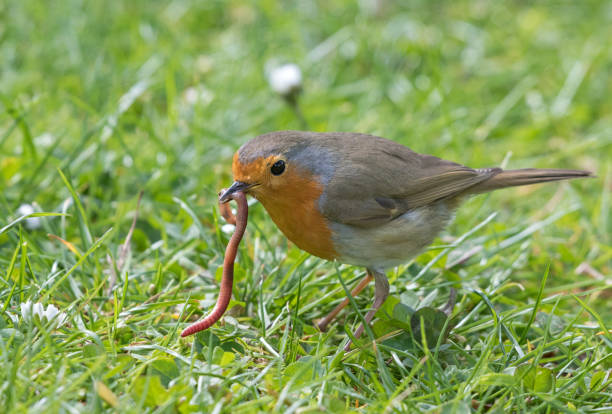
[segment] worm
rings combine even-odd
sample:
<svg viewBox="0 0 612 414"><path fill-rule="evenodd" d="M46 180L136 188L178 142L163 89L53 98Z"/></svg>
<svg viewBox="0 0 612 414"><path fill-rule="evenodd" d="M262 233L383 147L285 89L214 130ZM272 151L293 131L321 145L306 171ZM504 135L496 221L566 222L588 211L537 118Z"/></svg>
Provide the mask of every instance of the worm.
<svg viewBox="0 0 612 414"><path fill-rule="evenodd" d="M234 270L234 262L236 257L239 244L244 234L246 228L248 217L248 206L245 193L239 191L232 194L230 198L236 201L238 206L236 220L236 228L226 248L220 291L215 307L204 319L193 324L188 327L181 333L181 337L185 337L207 329L218 321L227 309L232 293ZM220 203L220 209L223 215L227 211L231 212L226 203Z"/></svg>
<svg viewBox="0 0 612 414"><path fill-rule="evenodd" d="M229 203L225 202L226 203L219 202L219 208L221 215L225 220L227 223L232 225L236 225L236 217L232 212ZM219 195L221 195L225 191L221 191Z"/></svg>

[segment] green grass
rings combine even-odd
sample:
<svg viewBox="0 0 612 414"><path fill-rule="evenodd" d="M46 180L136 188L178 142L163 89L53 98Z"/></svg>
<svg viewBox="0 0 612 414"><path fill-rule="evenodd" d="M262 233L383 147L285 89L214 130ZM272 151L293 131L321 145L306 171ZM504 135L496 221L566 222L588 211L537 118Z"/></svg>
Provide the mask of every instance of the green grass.
<svg viewBox="0 0 612 414"><path fill-rule="evenodd" d="M0 412L370 412L572 412L610 412L612 408L612 229L610 192L612 184L612 8L609 2L418 2L368 1L264 2L212 1L49 2L25 0L0 3L0 332ZM435 245L415 260L389 273L392 295L373 328L376 344L366 337L356 350L344 355L342 345L360 320L354 308L342 312L327 334L317 333L312 322L328 313L344 296L341 280L350 290L364 270L311 258L286 241L259 205L254 205L237 264L232 307L222 322L195 338L179 339L181 329L210 309L216 298L227 234L216 206L216 191L231 182L231 155L248 138L272 130L301 128L300 118L267 86L266 67L284 61L298 63L305 78L299 105L311 131L361 131L384 136L425 152L473 166L585 168L596 172L598 178L502 191L470 199ZM22 305L57 306L62 320L22 316ZM36 211L61 214L41 216L39 229L19 220L21 205L33 203ZM451 286L458 288L458 303L449 320L434 311L446 302ZM144 191L129 248L121 248L136 214L138 193ZM360 311L366 310L373 295L373 285L354 301Z"/></svg>

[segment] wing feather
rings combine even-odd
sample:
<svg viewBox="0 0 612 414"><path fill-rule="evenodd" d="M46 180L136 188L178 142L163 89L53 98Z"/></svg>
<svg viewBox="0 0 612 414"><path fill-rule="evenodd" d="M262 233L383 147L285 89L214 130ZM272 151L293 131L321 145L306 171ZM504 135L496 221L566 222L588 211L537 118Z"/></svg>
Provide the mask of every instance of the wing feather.
<svg viewBox="0 0 612 414"><path fill-rule="evenodd" d="M320 204L321 210L328 220L361 227L371 227L386 223L410 210L430 204L438 200L449 198L460 194L470 187L487 180L502 171L498 168L477 170L432 156L419 154L400 144L381 138L363 135L346 138L342 137L343 154L351 154L340 163L328 183Z"/></svg>

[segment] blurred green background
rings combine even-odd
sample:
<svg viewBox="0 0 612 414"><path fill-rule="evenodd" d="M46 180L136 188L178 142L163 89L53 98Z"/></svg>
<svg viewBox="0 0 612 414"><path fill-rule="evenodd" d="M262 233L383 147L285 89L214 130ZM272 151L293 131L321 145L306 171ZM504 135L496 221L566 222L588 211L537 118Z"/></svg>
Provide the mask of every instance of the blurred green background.
<svg viewBox="0 0 612 414"><path fill-rule="evenodd" d="M505 311L535 301L543 275L550 269L544 296L562 295L560 303L543 311L565 318L569 330L585 334L584 344L609 354L612 340L596 333L612 323L610 277L612 265L610 202L612 143L612 3L608 1L325 1L55 1L0 1L0 211L2 228L28 209L71 214L18 223L0 232L0 302L3 306L1 391L5 412L83 409L157 410L161 412L199 410L268 410L294 407L334 410L379 410L401 395L403 371L391 372L396 391L383 392L360 374L347 375L351 368L325 365L345 336L339 327L331 337L315 333L310 321L325 314L342 295L333 265L305 257L285 240L259 205L252 209L234 294L243 328L220 327L213 338L255 337L217 373L234 380L208 387L202 365L189 372L189 358L211 362L210 355L176 339L176 318L188 297L205 300L184 309L197 315L213 303L227 234L219 229L215 193L231 182L231 155L247 139L272 130L305 128L295 111L269 87L268 73L283 63L297 63L304 77L298 106L310 130L363 132L383 136L424 152L472 166L579 168L596 172L596 179L502 191L468 201L438 244L448 243L473 228L495 210L498 214L468 247L485 246L462 270L449 275L441 261L416 285L411 280L439 251L430 251L392 274L393 295L405 302L411 291L421 299L454 281L464 296L458 311L462 319L479 300L469 289L506 286L493 302ZM424 410L447 402L476 400L520 410L525 399L495 399L493 391L470 394L476 372L471 358L434 368L447 373L449 365L467 370L466 378L449 375L446 383L417 381L411 390L422 399L406 408ZM288 300L292 308L314 304L299 313L300 326L319 343L316 352L291 341L289 356L277 365L279 383L257 377L271 354L255 339L262 335L275 348L283 341L280 327L269 336L260 323L283 315ZM329 369L322 376L346 388L323 388L317 400L305 391L315 383L287 389L282 404L275 399L298 368L284 369L306 355ZM29 301L55 305L71 319L59 332L45 334L21 320L20 307ZM109 262L116 261L135 213L138 191L145 191L127 262L119 267L119 281L111 291ZM576 395L570 385L559 393L563 407L579 402L601 408L609 394ZM473 327L460 333L480 359L495 357L477 350L486 332ZM491 312L479 306L470 323L482 318L493 327ZM359 364L381 368L372 354ZM341 268L346 280L356 277L357 269ZM433 303L445 302L448 290L441 290ZM596 369L585 363L575 368L578 373ZM367 309L369 292L358 303ZM115 400L98 384L106 383ZM581 295L584 307L570 295ZM112 228L99 245L93 243Z"/></svg>

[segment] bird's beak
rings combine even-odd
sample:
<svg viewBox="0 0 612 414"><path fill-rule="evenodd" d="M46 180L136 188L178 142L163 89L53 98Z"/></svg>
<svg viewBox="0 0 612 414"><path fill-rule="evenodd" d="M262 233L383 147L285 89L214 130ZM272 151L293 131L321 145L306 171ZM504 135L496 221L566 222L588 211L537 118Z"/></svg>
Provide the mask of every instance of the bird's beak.
<svg viewBox="0 0 612 414"><path fill-rule="evenodd" d="M245 183L240 181L236 181L227 189L219 194L219 202L224 203L228 202L230 200L230 196L236 192L245 191L252 187L252 184Z"/></svg>

